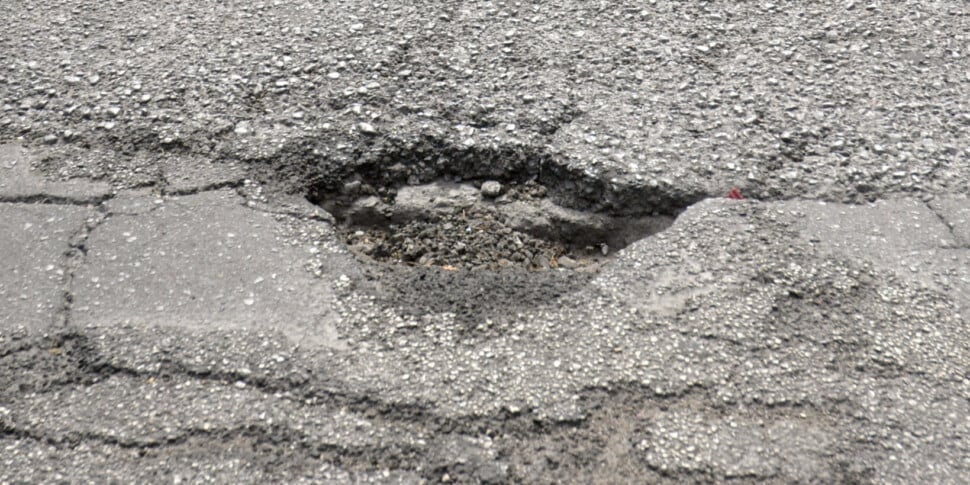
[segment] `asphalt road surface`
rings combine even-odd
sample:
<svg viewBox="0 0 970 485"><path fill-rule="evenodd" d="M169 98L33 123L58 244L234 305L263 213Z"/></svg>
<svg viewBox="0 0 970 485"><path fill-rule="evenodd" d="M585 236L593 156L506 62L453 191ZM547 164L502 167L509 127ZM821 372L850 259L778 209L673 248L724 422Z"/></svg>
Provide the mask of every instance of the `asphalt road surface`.
<svg viewBox="0 0 970 485"><path fill-rule="evenodd" d="M970 6L964 1L403 1L0 1L0 456L0 483L969 483L970 474Z"/></svg>

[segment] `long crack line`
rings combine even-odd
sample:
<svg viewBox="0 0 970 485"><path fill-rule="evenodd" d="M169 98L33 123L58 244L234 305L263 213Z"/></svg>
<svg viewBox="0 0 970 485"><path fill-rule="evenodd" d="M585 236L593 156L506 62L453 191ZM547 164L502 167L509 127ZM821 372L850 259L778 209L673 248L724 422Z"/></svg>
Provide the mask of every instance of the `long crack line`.
<svg viewBox="0 0 970 485"><path fill-rule="evenodd" d="M53 325L65 328L70 325L74 296L75 273L83 264L88 252L87 242L92 232L111 216L103 203L111 198L109 197L97 205L95 214L85 220L81 227L72 234L68 241L68 249L64 252L62 266L63 273L62 280L61 301L57 312L55 312Z"/></svg>
<svg viewBox="0 0 970 485"><path fill-rule="evenodd" d="M936 216L949 233L955 244L955 247L961 249L970 249L970 241L964 241L962 237L957 233L955 225L950 222L945 215L930 202L924 202L925 206Z"/></svg>

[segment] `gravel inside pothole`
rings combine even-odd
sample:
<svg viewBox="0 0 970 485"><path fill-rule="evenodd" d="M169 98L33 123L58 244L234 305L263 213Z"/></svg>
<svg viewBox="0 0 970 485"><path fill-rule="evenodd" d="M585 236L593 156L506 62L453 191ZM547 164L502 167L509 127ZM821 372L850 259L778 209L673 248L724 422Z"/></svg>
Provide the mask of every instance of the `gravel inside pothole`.
<svg viewBox="0 0 970 485"><path fill-rule="evenodd" d="M560 267L573 269L594 268L603 255L603 246L570 250L563 244L545 240L511 228L503 216L489 207L472 207L467 209L457 210L435 221L415 220L381 229L356 230L345 235L345 241L353 252L384 262L396 262L422 266L439 266L445 269L497 269L512 266L524 266L534 271Z"/></svg>
<svg viewBox="0 0 970 485"><path fill-rule="evenodd" d="M410 266L437 267L447 270L497 270L510 267L538 271L561 268L579 271L596 271L601 263L613 251L667 226L669 220L653 217L623 219L568 209L557 205L548 198L546 188L533 181L505 184L490 180L477 185L442 182L397 188L382 198L371 195L347 200L329 207L341 221L343 240L353 252L363 259Z"/></svg>

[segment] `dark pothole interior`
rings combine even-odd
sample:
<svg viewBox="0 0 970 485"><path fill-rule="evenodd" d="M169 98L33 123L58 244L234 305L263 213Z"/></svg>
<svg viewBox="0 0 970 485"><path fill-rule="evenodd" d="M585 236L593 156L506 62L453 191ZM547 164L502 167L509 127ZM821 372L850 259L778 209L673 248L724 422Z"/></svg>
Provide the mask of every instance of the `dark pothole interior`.
<svg viewBox="0 0 970 485"><path fill-rule="evenodd" d="M483 180L440 179L426 183L416 183L387 187L375 187L358 179L348 181L335 193L314 201L336 217L342 239L358 258L387 263L458 270L496 270L512 267L541 271L560 268L586 272L595 271L602 261L633 242L667 228L673 221L673 216L660 214L638 215L612 215L608 213L577 210L560 205L550 195L550 188L533 178L522 181L493 179Z"/></svg>
<svg viewBox="0 0 970 485"><path fill-rule="evenodd" d="M363 290L400 315L452 314L463 335L491 335L514 323L516 314L567 300L586 287L604 261L633 242L668 228L679 213L701 196L621 183L559 163L546 153L499 148L460 147L425 139L397 147L375 146L360 150L355 158L339 164L317 157L325 148L313 144L290 151L294 160L312 161L319 170L310 183L306 198L335 216L340 237L363 264Z"/></svg>

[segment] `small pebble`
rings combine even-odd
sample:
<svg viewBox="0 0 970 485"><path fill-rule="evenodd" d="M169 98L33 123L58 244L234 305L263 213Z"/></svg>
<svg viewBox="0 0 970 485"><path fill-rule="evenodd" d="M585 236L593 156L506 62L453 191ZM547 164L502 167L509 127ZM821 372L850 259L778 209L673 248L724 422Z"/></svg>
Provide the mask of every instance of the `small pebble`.
<svg viewBox="0 0 970 485"><path fill-rule="evenodd" d="M487 181L482 184L481 188L481 192L483 196L491 198L497 197L502 194L503 188L502 184L496 181Z"/></svg>

